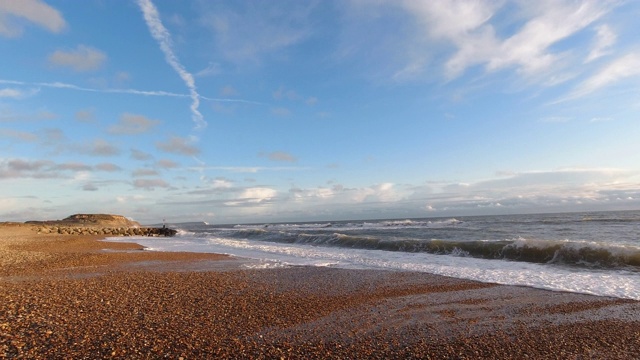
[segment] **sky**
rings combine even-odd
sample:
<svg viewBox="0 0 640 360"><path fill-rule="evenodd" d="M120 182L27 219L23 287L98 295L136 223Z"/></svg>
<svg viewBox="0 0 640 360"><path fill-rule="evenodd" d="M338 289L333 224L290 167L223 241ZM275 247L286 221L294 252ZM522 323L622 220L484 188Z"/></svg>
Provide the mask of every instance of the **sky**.
<svg viewBox="0 0 640 360"><path fill-rule="evenodd" d="M0 221L53 220L77 213L108 213L124 215L144 223L202 221L219 224L425 217L640 209L640 31L640 0L621 0L352 0L292 1L125 0L0 0Z"/></svg>

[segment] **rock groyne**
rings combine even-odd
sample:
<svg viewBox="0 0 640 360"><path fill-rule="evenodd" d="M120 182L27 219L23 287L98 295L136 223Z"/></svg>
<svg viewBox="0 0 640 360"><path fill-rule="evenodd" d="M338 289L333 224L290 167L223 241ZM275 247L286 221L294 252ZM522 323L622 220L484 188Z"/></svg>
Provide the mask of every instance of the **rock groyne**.
<svg viewBox="0 0 640 360"><path fill-rule="evenodd" d="M39 233L46 234L80 235L93 235L116 236L174 236L177 232L176 230L168 228L142 227L107 227L85 226L44 225L37 226L34 226L34 230Z"/></svg>

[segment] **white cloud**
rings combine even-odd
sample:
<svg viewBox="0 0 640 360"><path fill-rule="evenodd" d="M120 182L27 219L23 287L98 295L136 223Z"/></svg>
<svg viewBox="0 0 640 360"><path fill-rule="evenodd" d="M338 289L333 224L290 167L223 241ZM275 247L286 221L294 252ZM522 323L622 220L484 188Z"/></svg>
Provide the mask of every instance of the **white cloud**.
<svg viewBox="0 0 640 360"><path fill-rule="evenodd" d="M0 98L7 98L20 99L28 97L38 93L40 89L30 89L26 91L24 90L12 88L3 88L5 89L0 89Z"/></svg>
<svg viewBox="0 0 640 360"><path fill-rule="evenodd" d="M22 96L22 92L19 90L10 88L6 88L4 89L0 89L0 98L4 97L7 98L18 98Z"/></svg>
<svg viewBox="0 0 640 360"><path fill-rule="evenodd" d="M133 171L132 176L135 177L157 176L159 175L158 171L157 171L153 169L144 168L140 168Z"/></svg>
<svg viewBox="0 0 640 360"><path fill-rule="evenodd" d="M84 146L85 152L93 156L114 156L119 154L120 150L115 146L109 142L103 139L97 139L92 143Z"/></svg>
<svg viewBox="0 0 640 360"><path fill-rule="evenodd" d="M129 196L118 196L115 198L118 203L126 203L139 202L143 200L146 200L146 197L142 195L133 195Z"/></svg>
<svg viewBox="0 0 640 360"><path fill-rule="evenodd" d="M430 35L436 38L442 38L457 41L463 41L467 37L469 33L477 29L488 21L493 15L496 10L498 3L494 1L479 1L457 0L435 1L418 1L406 0L402 2L403 6L416 16L424 26L428 26Z"/></svg>
<svg viewBox="0 0 640 360"><path fill-rule="evenodd" d="M47 57L50 64L63 67L69 67L74 70L80 72L92 71L100 68L107 61L107 56L101 51L94 48L83 45L78 45L76 49L66 51L62 50L58 50Z"/></svg>
<svg viewBox="0 0 640 360"><path fill-rule="evenodd" d="M291 101L293 101L301 99L301 96L297 94L294 90L287 90L282 86L281 86L275 91L274 91L272 95L275 100L280 100L287 99Z"/></svg>
<svg viewBox="0 0 640 360"><path fill-rule="evenodd" d="M22 28L19 22L12 21L11 17L16 17L23 18L54 33L61 32L66 26L66 22L59 11L43 2L38 0L0 0L0 35L10 37L19 36L22 32Z"/></svg>
<svg viewBox="0 0 640 360"><path fill-rule="evenodd" d="M75 114L75 119L80 122L82 122L91 123L95 121L95 110L93 109L84 109L77 111Z"/></svg>
<svg viewBox="0 0 640 360"><path fill-rule="evenodd" d="M616 42L617 36L611 29L608 25L601 25L596 28L596 37L592 49L588 55L584 63L587 63L606 55L610 53L610 47Z"/></svg>
<svg viewBox="0 0 640 360"><path fill-rule="evenodd" d="M165 56L167 62L178 74L188 88L192 102L190 107L192 114L192 119L198 129L205 128L207 124L202 115L198 109L200 101L200 96L197 91L193 75L187 71L178 59L173 50L171 35L162 23L157 9L151 0L138 0L138 4L143 13L145 21L153 37L158 43Z"/></svg>
<svg viewBox="0 0 640 360"><path fill-rule="evenodd" d="M147 190L153 190L156 188L167 188L170 186L168 183L161 179L137 179L133 181L133 185L135 188L139 188Z"/></svg>
<svg viewBox="0 0 640 360"><path fill-rule="evenodd" d="M131 114L129 113L122 114L118 123L114 125L109 128L108 132L112 134L127 135L132 135L144 133L149 131L155 126L161 122L157 120L150 119L142 115Z"/></svg>
<svg viewBox="0 0 640 360"><path fill-rule="evenodd" d="M304 201L310 198L329 199L333 198L338 193L334 189L328 188L324 188L320 188L306 189L305 190L299 189L295 189L289 190L295 200L302 200Z"/></svg>
<svg viewBox="0 0 640 360"><path fill-rule="evenodd" d="M220 64L216 63L209 63L207 67L199 71L194 75L198 77L214 76L219 74L222 72Z"/></svg>
<svg viewBox="0 0 640 360"><path fill-rule="evenodd" d="M136 149L131 149L131 158L141 161L151 160L153 157L152 155Z"/></svg>
<svg viewBox="0 0 640 360"><path fill-rule="evenodd" d="M606 87L614 85L621 81L628 80L631 78L640 76L640 53L631 53L614 60L605 66L599 71L579 84L568 96L558 101L559 102L573 99L585 96Z"/></svg>
<svg viewBox="0 0 640 360"><path fill-rule="evenodd" d="M273 189L264 187L251 187L243 190L241 194L235 199L224 202L225 205L230 206L236 206L252 204L259 204L270 200L276 197L277 191Z"/></svg>
<svg viewBox="0 0 640 360"><path fill-rule="evenodd" d="M448 77L453 78L458 76L469 66L477 62L484 62L497 47L497 41L492 27L487 23L491 18L497 9L497 2L459 0L437 1L415 1L407 0L402 2L402 6L415 18L429 37L436 40L449 42L459 49L457 53L447 61L445 68ZM395 75L396 79L410 76L424 71L424 55L418 55Z"/></svg>
<svg viewBox="0 0 640 360"><path fill-rule="evenodd" d="M199 167L193 167L189 168L190 170L197 171L201 172L207 170L226 171L234 173L255 173L267 171L291 171L306 170L309 168L301 167L264 167L256 166L252 167L232 166L201 166Z"/></svg>
<svg viewBox="0 0 640 360"><path fill-rule="evenodd" d="M392 183L383 183L370 186L355 188L345 188L344 186L337 184L331 187L303 188L293 188L288 191L292 200L299 204L306 204L309 206L339 206L370 203L391 203L399 200L408 195L404 190L400 190Z"/></svg>
<svg viewBox="0 0 640 360"><path fill-rule="evenodd" d="M490 71L510 66L516 66L527 75L546 69L556 61L558 55L548 49L556 43L578 32L606 14L608 7L606 2L591 0L577 2L573 1L566 1L547 0L536 2L535 15L523 26L521 30L500 44L497 54L490 57L487 67Z"/></svg>
<svg viewBox="0 0 640 360"><path fill-rule="evenodd" d="M48 160L5 159L0 161L0 179L24 179L28 178L35 179L66 179L71 177L70 173L74 173L73 178L77 180L83 180L89 177L91 172L95 170L108 171L116 171L120 169L115 165L103 163L95 166L96 167L80 162L70 162L58 163Z"/></svg>
<svg viewBox="0 0 640 360"><path fill-rule="evenodd" d="M54 169L66 171L76 171L76 172L80 171L84 172L92 169L89 165L83 163L77 162L67 162L69 163L64 163L56 165Z"/></svg>
<svg viewBox="0 0 640 360"><path fill-rule="evenodd" d="M215 189L228 189L232 188L233 184L230 180L222 178L217 178L212 181L212 187Z"/></svg>
<svg viewBox="0 0 640 360"><path fill-rule="evenodd" d="M222 88L220 92L222 96L235 96L238 94L237 90L233 87L229 85L227 85Z"/></svg>
<svg viewBox="0 0 640 360"><path fill-rule="evenodd" d="M225 58L234 62L260 62L263 56L280 51L286 48L299 43L308 37L311 32L308 17L315 6L314 2L287 1L288 2L244 2L238 3L233 7L238 10L232 10L223 6L216 6L209 2L203 9L201 23L205 26L213 30L218 49Z"/></svg>
<svg viewBox="0 0 640 360"><path fill-rule="evenodd" d="M95 166L96 169L101 171L110 172L116 172L122 170L119 166L111 163L100 163Z"/></svg>
<svg viewBox="0 0 640 360"><path fill-rule="evenodd" d="M196 155L201 151L197 147L193 146L191 140L181 137L173 136L165 142L157 142L156 145L157 148L165 152L191 156Z"/></svg>
<svg viewBox="0 0 640 360"><path fill-rule="evenodd" d="M296 162L297 160L298 159L289 153L281 151L275 151L277 152L265 153L261 153L258 155L262 157L266 157L270 160L275 161L292 162Z"/></svg>
<svg viewBox="0 0 640 360"><path fill-rule="evenodd" d="M383 183L367 187L355 189L349 189L345 191L345 195L348 197L349 201L353 201L357 203L368 202L389 202L397 200L401 198L393 183Z"/></svg>
<svg viewBox="0 0 640 360"><path fill-rule="evenodd" d="M99 189L94 183L88 182L82 186L82 190L85 191L98 191Z"/></svg>
<svg viewBox="0 0 640 360"><path fill-rule="evenodd" d="M167 159L162 159L158 161L157 160L156 165L159 167L165 169L170 169L179 167L179 164L171 160Z"/></svg>
<svg viewBox="0 0 640 360"><path fill-rule="evenodd" d="M121 84L125 83L131 80L131 74L127 72L123 71L118 71L115 76L115 79L116 83Z"/></svg>
<svg viewBox="0 0 640 360"><path fill-rule="evenodd" d="M433 216L456 216L484 214L590 210L631 208L640 205L640 174L620 169L598 168L568 168L548 171L514 172L503 172L491 179L465 183L431 182L420 185L401 185L388 182L358 187L348 187L331 181L331 186L305 187L291 187L288 191L265 185L244 188L235 186L231 180L219 177L213 180L206 177L202 179L206 186L168 198L159 205L181 210L180 213L205 212L214 212L219 215L218 221L277 221L354 219Z"/></svg>
<svg viewBox="0 0 640 360"><path fill-rule="evenodd" d="M251 188L245 189L243 193L238 198L245 199L249 199L252 201L259 202L270 199L276 196L277 192L276 190L270 188L260 187Z"/></svg>
<svg viewBox="0 0 640 360"><path fill-rule="evenodd" d="M564 40L581 32L608 13L618 3L593 0L543 0L534 2L518 1L484 0L397 1L393 0L374 1L353 1L361 12L367 14L371 7L381 9L374 17L386 19L387 28L394 32L394 41L382 41L364 49L359 49L354 45L357 51L377 54L385 59L377 63L396 67L389 77L395 80L414 80L417 76L424 77L440 71L431 67L442 66L446 80L456 79L475 66L483 66L486 72L508 70L512 69L528 79L544 83L553 77L552 84L568 80L571 76L563 73L568 65L563 60L578 48L568 48ZM603 52L612 42L605 25L599 29L600 39L596 48ZM388 11L390 7L400 8L407 18L399 19L397 11ZM354 21L364 27L370 24L356 16ZM378 51L377 47L384 47L383 51Z"/></svg>
<svg viewBox="0 0 640 360"><path fill-rule="evenodd" d="M293 113L289 109L282 107L271 108L271 113L276 116L283 117L287 117L291 115Z"/></svg>
<svg viewBox="0 0 640 360"><path fill-rule="evenodd" d="M14 130L8 129L0 129L0 136L4 137L17 139L17 140L25 142L34 142L39 139L38 138L34 133Z"/></svg>

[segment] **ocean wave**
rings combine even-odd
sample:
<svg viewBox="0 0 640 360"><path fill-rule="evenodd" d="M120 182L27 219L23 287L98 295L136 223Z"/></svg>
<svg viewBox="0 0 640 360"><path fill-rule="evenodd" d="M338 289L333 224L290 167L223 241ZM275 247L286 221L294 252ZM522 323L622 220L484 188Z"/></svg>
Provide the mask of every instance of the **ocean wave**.
<svg viewBox="0 0 640 360"><path fill-rule="evenodd" d="M419 220L415 219L395 220L382 220L358 222L337 222L315 223L284 223L236 225L232 227L237 231L254 230L263 230L267 231L271 230L290 231L306 231L336 229L344 230L361 229L395 229L418 228L434 228L454 226L464 222L455 218L450 218L446 219L441 219Z"/></svg>
<svg viewBox="0 0 640 360"><path fill-rule="evenodd" d="M275 232L258 231L242 231L245 239L282 243L318 246L414 253L423 252L440 255L446 255L479 258L483 259L517 261L546 264L557 264L598 268L623 268L635 271L640 271L640 247L619 245L615 246L591 242L531 240L521 238L501 240L455 241L435 239L425 240L406 238L395 238L361 235L353 235L337 232L331 233Z"/></svg>
<svg viewBox="0 0 640 360"><path fill-rule="evenodd" d="M181 236L183 237L188 236L192 236L196 235L196 233L188 230L181 229L177 229L176 237L177 236Z"/></svg>
<svg viewBox="0 0 640 360"><path fill-rule="evenodd" d="M541 241L518 239L501 249L503 256L507 259L540 263L575 265L598 268L626 268L633 270L640 271L640 248L636 246L604 244L593 242L571 241Z"/></svg>
<svg viewBox="0 0 640 360"><path fill-rule="evenodd" d="M449 219L435 220L413 220L409 219L403 220L390 220L371 223L365 222L363 226L374 228L387 228L391 227L396 228L423 227L428 227L432 228L435 227L456 225L463 222L459 220L454 218Z"/></svg>

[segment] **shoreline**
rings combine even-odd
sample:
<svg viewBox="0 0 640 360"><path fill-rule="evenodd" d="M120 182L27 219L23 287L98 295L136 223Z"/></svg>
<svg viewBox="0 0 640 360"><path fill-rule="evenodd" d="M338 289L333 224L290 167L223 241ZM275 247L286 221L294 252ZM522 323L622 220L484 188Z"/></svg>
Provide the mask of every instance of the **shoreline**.
<svg viewBox="0 0 640 360"><path fill-rule="evenodd" d="M533 358L634 358L640 350L640 301L477 282L423 273L307 267L272 269L247 269L239 259L217 254L152 252L134 243L100 241L104 236L45 235L3 226L0 230L0 260L0 357L98 357L131 358L147 357L196 358L216 356L224 358L363 358L434 357L521 359L526 356Z"/></svg>

